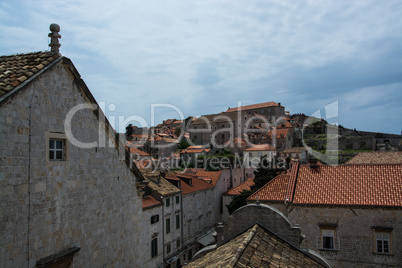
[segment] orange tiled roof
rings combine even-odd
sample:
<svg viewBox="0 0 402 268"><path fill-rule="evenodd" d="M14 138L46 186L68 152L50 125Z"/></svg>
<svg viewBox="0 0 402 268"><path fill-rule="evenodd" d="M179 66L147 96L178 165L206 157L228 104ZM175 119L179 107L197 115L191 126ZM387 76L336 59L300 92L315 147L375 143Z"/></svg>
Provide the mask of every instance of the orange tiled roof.
<svg viewBox="0 0 402 268"><path fill-rule="evenodd" d="M244 182L236 187L232 189L231 189L224 193L224 195L239 195L242 191L247 190L251 190L251 186L255 185L254 184L254 180L253 178L249 178Z"/></svg>
<svg viewBox="0 0 402 268"><path fill-rule="evenodd" d="M143 209L148 208L149 208L161 205L163 204L152 196L150 195L147 196L142 198L142 207Z"/></svg>
<svg viewBox="0 0 402 268"><path fill-rule="evenodd" d="M280 129L272 130L268 131L267 136L272 137L275 133L276 130L276 138L286 138L289 132L289 128L278 128Z"/></svg>
<svg viewBox="0 0 402 268"><path fill-rule="evenodd" d="M170 180L168 179L175 180L179 179L181 180L180 184L182 192L183 195L214 187L210 184L206 182L194 175L188 174L169 174L169 176L165 179ZM191 185L186 182L186 181L190 180L190 178L192 183Z"/></svg>
<svg viewBox="0 0 402 268"><path fill-rule="evenodd" d="M264 103L256 104L244 106L237 107L233 108L229 108L226 112L234 112L240 110L246 110L262 108L275 106L279 106L278 103L272 102L266 102Z"/></svg>
<svg viewBox="0 0 402 268"><path fill-rule="evenodd" d="M199 178L205 180L211 180L210 184L214 186L215 186L219 179L221 175L222 171L222 170L218 171L198 171L195 175Z"/></svg>
<svg viewBox="0 0 402 268"><path fill-rule="evenodd" d="M251 147L245 150L246 151L275 151L276 149L276 148L269 144L257 144L259 145L254 145Z"/></svg>
<svg viewBox="0 0 402 268"><path fill-rule="evenodd" d="M287 183L285 179L279 176L272 181L261 188L257 193L261 191L267 193L278 192L278 197L282 197L284 202L286 198L294 204L333 205L373 206L402 207L402 164L369 164L329 166L323 165L314 168L296 163L292 168L291 174ZM282 190L274 187L275 183L286 184L287 189L285 197ZM259 199L269 201L274 200L262 194Z"/></svg>
<svg viewBox="0 0 402 268"><path fill-rule="evenodd" d="M257 200L258 196L258 200L271 201L278 201L283 202L285 199L290 175L288 174L281 174L277 176L263 187L251 195L248 199L249 200Z"/></svg>
<svg viewBox="0 0 402 268"><path fill-rule="evenodd" d="M57 53L51 52L35 52L33 53L19 54L8 56L0 56L0 97L10 92L17 87L23 84L28 82L30 78L34 76L51 64L54 60L61 57L61 55Z"/></svg>
<svg viewBox="0 0 402 268"><path fill-rule="evenodd" d="M211 150L209 149L202 149L204 148L198 149L199 148L190 149L186 148L188 149L181 150L180 153L184 154L185 153L191 154L195 153L199 153L208 152Z"/></svg>
<svg viewBox="0 0 402 268"><path fill-rule="evenodd" d="M150 156L149 154L143 151L138 149L139 148L128 147L129 152L135 154L139 155L140 156Z"/></svg>
<svg viewBox="0 0 402 268"><path fill-rule="evenodd" d="M362 152L358 154L349 160L346 164L402 164L402 154L401 150L396 152Z"/></svg>

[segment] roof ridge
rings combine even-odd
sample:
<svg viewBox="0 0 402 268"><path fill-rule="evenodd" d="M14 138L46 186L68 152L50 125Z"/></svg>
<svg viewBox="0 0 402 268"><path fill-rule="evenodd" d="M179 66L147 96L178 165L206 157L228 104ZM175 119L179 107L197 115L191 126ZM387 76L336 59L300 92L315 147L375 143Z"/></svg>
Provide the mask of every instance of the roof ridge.
<svg viewBox="0 0 402 268"><path fill-rule="evenodd" d="M301 163L297 162L293 164L291 173L289 177L289 181L285 198L285 202L293 202L294 195L295 191L297 176L300 164Z"/></svg>
<svg viewBox="0 0 402 268"><path fill-rule="evenodd" d="M249 233L238 248L237 249L230 261L226 266L227 267L234 267L242 254L256 233L259 226L257 225L259 224L255 224L249 232Z"/></svg>

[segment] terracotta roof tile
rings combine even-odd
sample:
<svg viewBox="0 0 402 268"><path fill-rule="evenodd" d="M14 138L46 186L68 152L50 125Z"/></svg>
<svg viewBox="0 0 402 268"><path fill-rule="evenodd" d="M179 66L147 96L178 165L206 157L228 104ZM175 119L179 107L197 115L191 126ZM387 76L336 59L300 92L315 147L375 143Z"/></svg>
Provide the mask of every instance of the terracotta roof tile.
<svg viewBox="0 0 402 268"><path fill-rule="evenodd" d="M253 178L249 178L244 182L236 187L232 189L231 189L224 193L224 195L239 195L242 191L247 190L251 190L251 186L255 185L254 184L254 180Z"/></svg>
<svg viewBox="0 0 402 268"><path fill-rule="evenodd" d="M396 152L362 152L358 154L349 160L346 164L402 164L402 154L401 150Z"/></svg>
<svg viewBox="0 0 402 268"><path fill-rule="evenodd" d="M262 108L275 106L279 106L278 104L279 103L271 102L267 102L263 103L244 106L237 107L233 108L229 108L226 112L235 112L239 110L246 110ZM282 106L280 106L280 107L284 107Z"/></svg>
<svg viewBox="0 0 402 268"><path fill-rule="evenodd" d="M142 208L144 209L153 207L158 206L163 204L152 196L150 195L147 196L142 198Z"/></svg>
<svg viewBox="0 0 402 268"><path fill-rule="evenodd" d="M275 134L276 136L276 138L286 138L289 132L289 128L278 128L280 129L272 130L271 130L267 132L267 136L272 138Z"/></svg>
<svg viewBox="0 0 402 268"><path fill-rule="evenodd" d="M256 144L258 145L253 145L253 146L245 150L246 151L275 151L276 149L276 148L269 144Z"/></svg>
<svg viewBox="0 0 402 268"><path fill-rule="evenodd" d="M138 149L139 148L128 147L129 152L135 154L139 155L140 156L150 156L149 154L143 151Z"/></svg>
<svg viewBox="0 0 402 268"><path fill-rule="evenodd" d="M302 165L299 170L297 180L293 203L308 204L324 204L347 205L380 206L395 206L402 207L402 164L386 164L382 165L342 165L334 167L332 166L319 166L316 168L310 168Z"/></svg>
<svg viewBox="0 0 402 268"><path fill-rule="evenodd" d="M182 191L183 195L214 187L210 184L201 179L194 175L186 174L171 174L165 178L168 180L175 180L179 179L181 180L180 184L180 188Z"/></svg>
<svg viewBox="0 0 402 268"><path fill-rule="evenodd" d="M51 52L35 52L33 53L19 54L8 56L0 56L0 97L11 91L18 86L47 66L56 59L61 57L61 55L57 53Z"/></svg>
<svg viewBox="0 0 402 268"><path fill-rule="evenodd" d="M290 175L288 174L281 174L276 177L250 196L247 200L257 200L258 196L258 200L271 201L278 201L283 202L285 199L287 191L287 187L289 182Z"/></svg>
<svg viewBox="0 0 402 268"><path fill-rule="evenodd" d="M260 201L285 201L287 197L291 203L298 204L336 205L371 206L394 207L402 207L402 164L367 164L330 166L324 165L320 165L314 168L296 163L293 166L289 179L280 175L275 178L250 197L249 200L255 200L255 196L258 192Z"/></svg>
<svg viewBox="0 0 402 268"><path fill-rule="evenodd" d="M222 170L218 171L198 171L195 175L200 179L206 180L210 180L210 184L214 186L215 186L219 179L221 175L222 171Z"/></svg>

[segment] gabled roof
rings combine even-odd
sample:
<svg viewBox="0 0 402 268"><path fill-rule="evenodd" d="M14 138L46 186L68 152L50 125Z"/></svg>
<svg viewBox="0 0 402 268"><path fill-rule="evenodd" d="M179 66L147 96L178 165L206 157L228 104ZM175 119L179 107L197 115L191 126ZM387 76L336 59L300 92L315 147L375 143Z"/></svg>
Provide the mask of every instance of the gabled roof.
<svg viewBox="0 0 402 268"><path fill-rule="evenodd" d="M257 224L219 247L215 250L189 263L186 267L247 267L326 267L319 263L302 251L283 240L268 230Z"/></svg>
<svg viewBox="0 0 402 268"><path fill-rule="evenodd" d="M271 138L275 135L276 135L276 138L286 138L289 132L289 128L278 128L280 129L272 130L271 130L267 132L267 136Z"/></svg>
<svg viewBox="0 0 402 268"><path fill-rule="evenodd" d="M181 150L180 153L183 154L187 153L187 154L204 153L204 152L207 153L211 150L210 149L198 148L190 148L189 146L189 148Z"/></svg>
<svg viewBox="0 0 402 268"><path fill-rule="evenodd" d="M246 151L276 151L276 148L269 144L257 144L259 145L254 145L251 147L247 149L244 150Z"/></svg>
<svg viewBox="0 0 402 268"><path fill-rule="evenodd" d="M150 156L149 154L143 151L138 149L139 148L128 147L129 152L140 156Z"/></svg>
<svg viewBox="0 0 402 268"><path fill-rule="evenodd" d="M143 209L147 209L162 205L162 202L159 201L154 197L150 195L147 196L142 198L142 207Z"/></svg>
<svg viewBox="0 0 402 268"><path fill-rule="evenodd" d="M324 205L355 206L402 207L402 164L370 164L329 166L323 165L313 168L295 163L292 168L290 176L288 180L282 176L278 176L264 186L247 200L255 200L255 195L258 195L260 201L284 201L288 198L288 202L295 204ZM286 184L286 195L283 194L283 189Z"/></svg>
<svg viewBox="0 0 402 268"><path fill-rule="evenodd" d="M284 106L279 106L278 103L272 102L266 102L264 103L257 104L242 106L233 108L229 108L226 112L235 112L241 110L248 110L262 108L270 107L275 106L283 107Z"/></svg>
<svg viewBox="0 0 402 268"><path fill-rule="evenodd" d="M195 174L198 178L203 180L206 181L210 181L210 184L214 186L215 186L219 179L221 175L222 171L222 170L218 171L199 171Z"/></svg>
<svg viewBox="0 0 402 268"><path fill-rule="evenodd" d="M305 147L293 147L291 148L287 148L282 151L282 153L302 153L303 151L307 151L309 150Z"/></svg>
<svg viewBox="0 0 402 268"><path fill-rule="evenodd" d="M288 174L281 174L277 176L274 179L267 183L267 187L263 187L259 190L251 195L247 200L251 200L258 201L256 200L273 201L284 202L285 198L286 198L287 188L289 180L290 175Z"/></svg>
<svg viewBox="0 0 402 268"><path fill-rule="evenodd" d="M401 150L396 152L362 152L358 154L345 163L347 164L402 164L402 154Z"/></svg>
<svg viewBox="0 0 402 268"><path fill-rule="evenodd" d="M241 192L245 190L251 190L251 188L254 184L254 179L252 178L248 178L246 181L236 187L229 190L222 195L240 195Z"/></svg>
<svg viewBox="0 0 402 268"><path fill-rule="evenodd" d="M151 180L149 180L149 182L147 186L159 194L163 196L167 195L171 195L175 194L180 193L181 190L170 183L165 179L162 177L161 176L159 183L160 184L158 184Z"/></svg>
<svg viewBox="0 0 402 268"><path fill-rule="evenodd" d="M39 75L53 62L57 59L61 58L60 54L52 52L35 52L33 53L19 54L8 56L0 56L0 98L4 96L5 97L12 93L20 87L24 86L26 84L35 77Z"/></svg>
<svg viewBox="0 0 402 268"><path fill-rule="evenodd" d="M116 137L115 149L124 151L125 145L118 139L115 131L103 113L94 97L81 77L78 71L70 59L62 56L58 53L52 52L34 52L7 56L0 56L0 106L4 102L11 96L18 93L22 89L26 87L38 77L48 71L52 70L52 67L60 63L64 64L73 77L72 79L77 85L88 102L98 107L92 111L98 119L101 118L105 121L103 125L105 131L112 137ZM144 182L145 179L143 175L135 165L131 165L130 161L126 157L125 162L127 166L139 182Z"/></svg>
<svg viewBox="0 0 402 268"><path fill-rule="evenodd" d="M239 117L238 113L234 112L225 112L223 113L215 114L203 115L198 118L193 120L190 125L194 125L210 123L212 125L219 123L224 123L235 122Z"/></svg>
<svg viewBox="0 0 402 268"><path fill-rule="evenodd" d="M166 177L166 180L171 180L175 181L180 180L180 189L182 190L182 194L184 195L195 192L208 189L213 187L214 186L210 184L201 179L194 175L188 174L168 174L170 175ZM191 180L191 184L190 186L190 182Z"/></svg>

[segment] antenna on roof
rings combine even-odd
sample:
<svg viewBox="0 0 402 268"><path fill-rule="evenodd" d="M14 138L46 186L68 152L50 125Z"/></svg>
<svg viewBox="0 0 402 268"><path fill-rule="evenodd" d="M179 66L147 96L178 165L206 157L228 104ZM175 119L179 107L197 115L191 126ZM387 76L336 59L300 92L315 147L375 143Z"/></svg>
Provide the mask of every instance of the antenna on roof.
<svg viewBox="0 0 402 268"><path fill-rule="evenodd" d="M59 53L59 47L62 45L59 43L59 39L62 36L57 33L60 31L60 27L58 24L52 23L54 24L51 24L49 28L50 28L51 33L48 34L48 35L51 39L51 41L49 45L50 48L51 46L51 52L54 52Z"/></svg>

